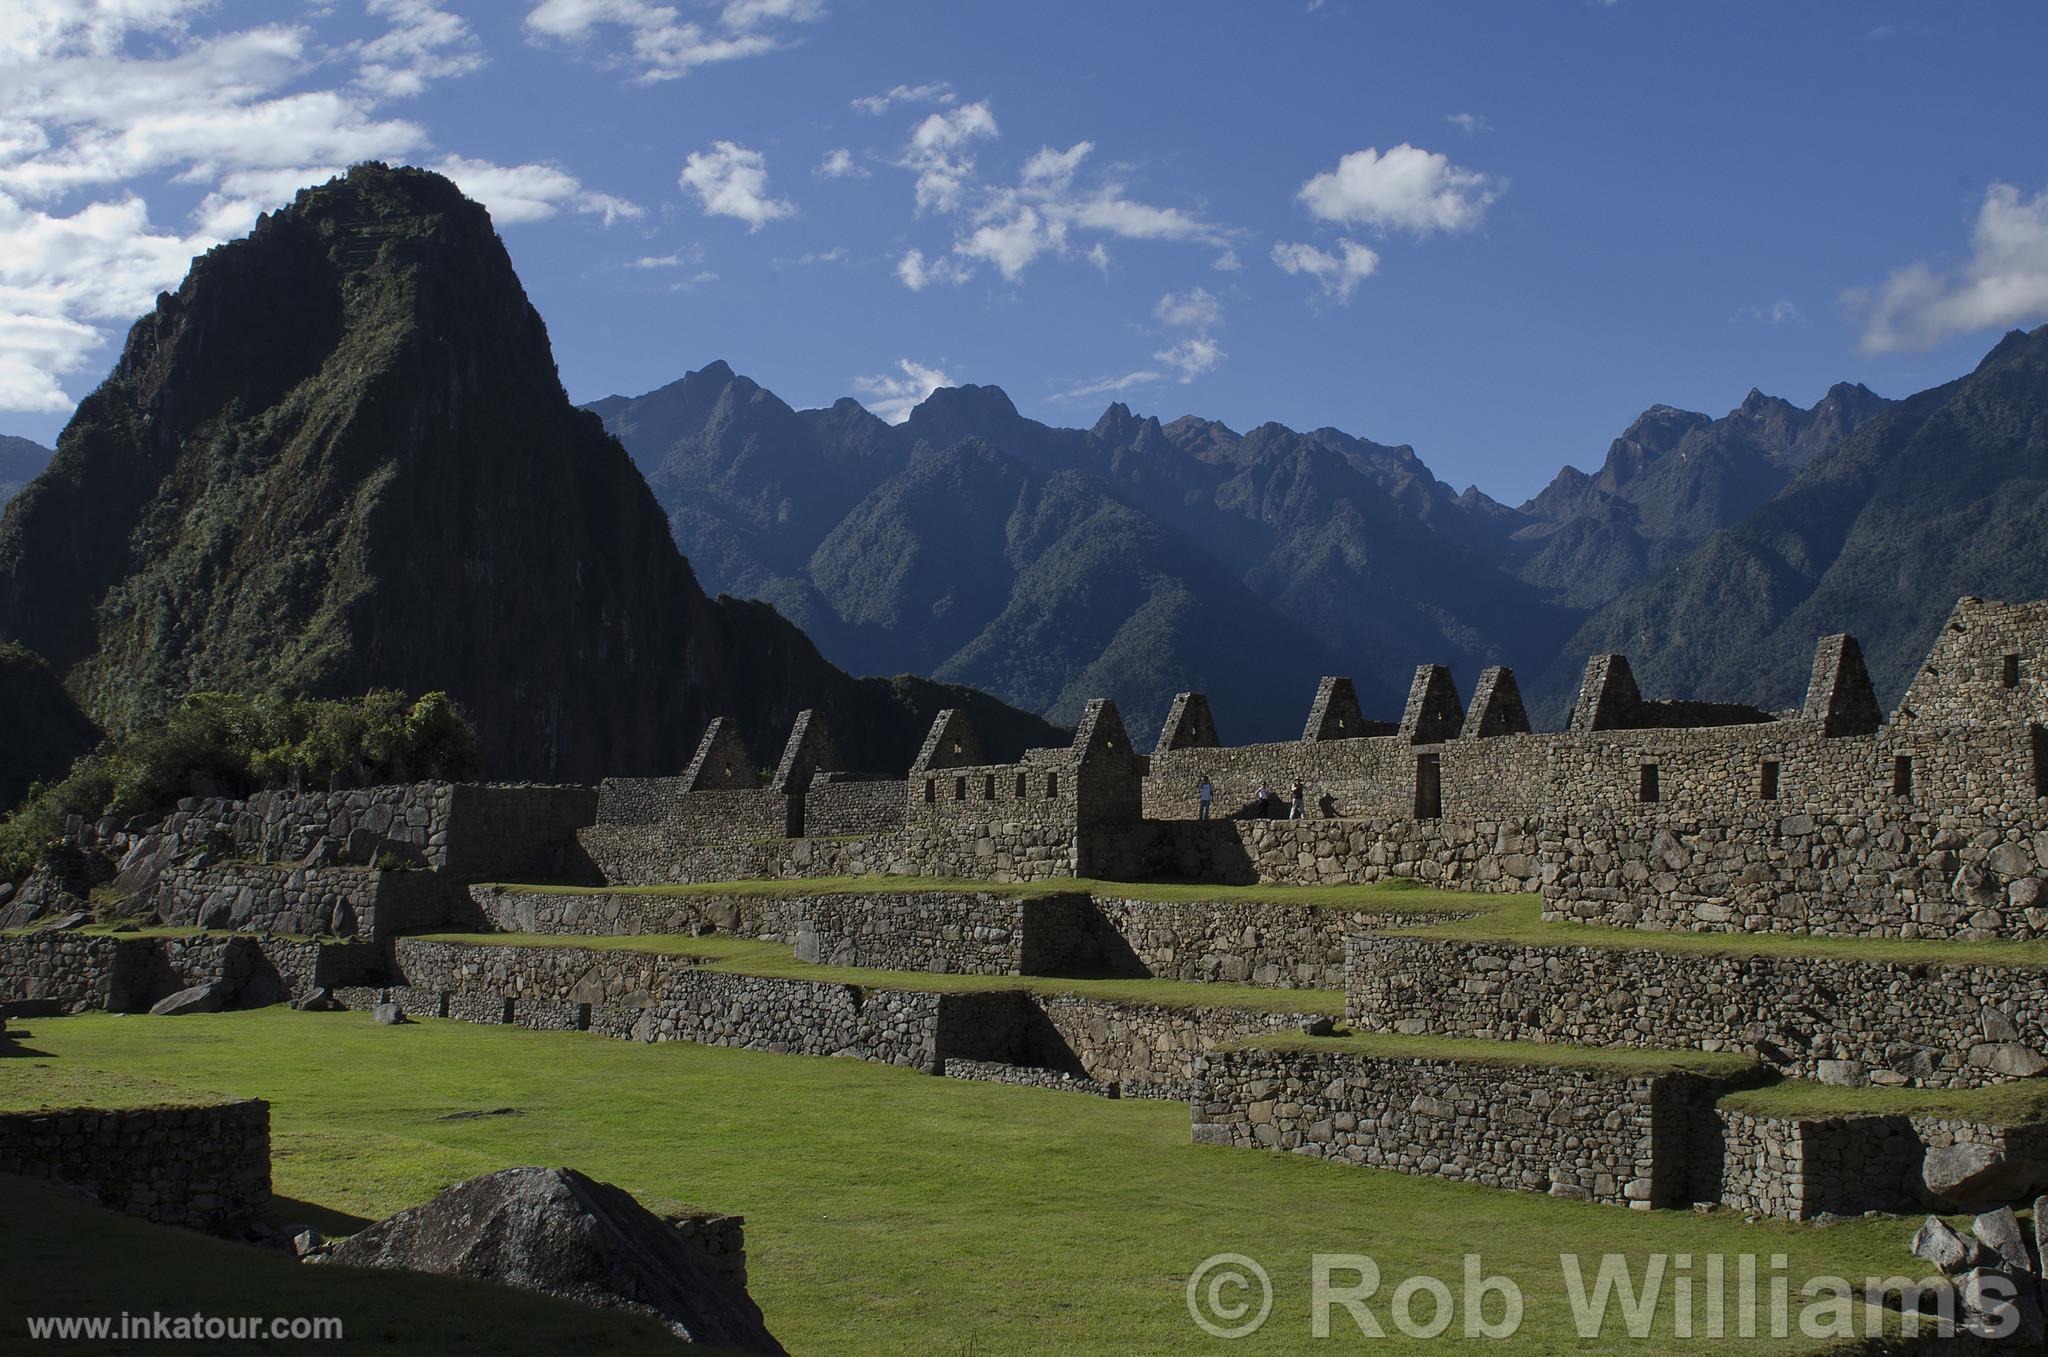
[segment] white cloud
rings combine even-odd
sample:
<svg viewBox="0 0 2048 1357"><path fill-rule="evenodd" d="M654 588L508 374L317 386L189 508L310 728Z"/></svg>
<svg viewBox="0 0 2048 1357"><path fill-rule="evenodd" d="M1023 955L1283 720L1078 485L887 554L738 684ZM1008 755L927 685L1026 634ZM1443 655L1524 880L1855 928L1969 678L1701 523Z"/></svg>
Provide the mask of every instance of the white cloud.
<svg viewBox="0 0 2048 1357"><path fill-rule="evenodd" d="M1318 219L1341 224L1367 224L1383 230L1400 228L1423 236L1435 231L1459 232L1475 228L1504 185L1494 177L1451 164L1446 156L1403 143L1382 154L1372 147L1342 156L1335 170L1315 174L1305 183L1297 196Z"/></svg>
<svg viewBox="0 0 2048 1357"><path fill-rule="evenodd" d="M923 104L953 105L958 99L951 83L942 81L912 86L899 84L882 94L858 97L849 102L855 111L872 116L880 116L896 105L916 103Z"/></svg>
<svg viewBox="0 0 2048 1357"><path fill-rule="evenodd" d="M204 0L11 0L0 8L0 408L55 410L70 404L63 385L108 338L108 329L149 308L157 292L177 285L193 255L250 229L261 212L286 205L300 187L324 182L358 159L425 160L433 145L424 127L413 121L379 115L379 102L417 93L432 81L477 70L485 58L468 24L431 0L366 0L382 31L364 42L322 48L307 27L281 22L199 35L190 21L217 8ZM637 205L586 188L559 166L511 166L449 156L439 165L494 210L501 224L573 211L614 219L640 215ZM154 177L204 190L187 233L155 226L141 189ZM66 198L119 185L108 200L59 206ZM325 73L339 88L302 87Z"/></svg>
<svg viewBox="0 0 2048 1357"><path fill-rule="evenodd" d="M1233 272L1240 271L1244 267L1235 250L1227 248L1212 261L1212 269L1223 272Z"/></svg>
<svg viewBox="0 0 2048 1357"><path fill-rule="evenodd" d="M195 255L214 242L202 236L176 236L154 230L141 197L92 204L62 217L25 207L0 193L0 409L56 411L71 405L58 379L79 369L106 337L92 322L123 322L148 309L157 293L176 285Z"/></svg>
<svg viewBox="0 0 2048 1357"><path fill-rule="evenodd" d="M1052 393L1047 399L1056 402L1064 402L1111 394L1120 394L1134 389L1156 385L1166 380L1162 374L1148 370L1140 370L1118 376L1095 379Z"/></svg>
<svg viewBox="0 0 2048 1357"><path fill-rule="evenodd" d="M1306 243L1276 243L1271 252L1272 261L1289 275L1307 276L1317 280L1322 298L1341 304L1348 303L1359 282L1373 273L1377 267L1379 257L1371 249L1355 241L1338 241L1339 253L1333 254Z"/></svg>
<svg viewBox="0 0 2048 1357"><path fill-rule="evenodd" d="M1222 320L1222 310L1220 302L1204 288L1196 287L1184 293L1168 292L1162 296L1154 309L1154 317L1165 325L1175 328L1196 328L1208 330L1220 327Z"/></svg>
<svg viewBox="0 0 2048 1357"><path fill-rule="evenodd" d="M940 387L953 385L953 379L941 370L906 359L898 359L899 375L885 373L855 378L853 383L870 411L890 424L900 424L906 421L912 409Z"/></svg>
<svg viewBox="0 0 2048 1357"><path fill-rule="evenodd" d="M452 155L441 160L432 167L455 182L467 196L485 205L497 223L527 222L548 219L563 209L600 216L606 226L621 218L634 219L644 215L644 209L626 200L585 189L574 175L553 165L532 163L510 166Z"/></svg>
<svg viewBox="0 0 2048 1357"><path fill-rule="evenodd" d="M994 138L1000 133L987 101L979 101L942 112L929 115L912 131L911 144L914 151L943 151L956 149L974 140Z"/></svg>
<svg viewBox="0 0 2048 1357"><path fill-rule="evenodd" d="M850 256L850 250L845 246L841 245L822 251L809 251L794 257L778 258L772 261L776 267L805 267L821 264L846 262Z"/></svg>
<svg viewBox="0 0 2048 1357"><path fill-rule="evenodd" d="M488 64L480 42L465 20L441 8L434 0L367 0L369 13L387 18L392 26L382 35L362 45L357 51L359 69L354 83L384 98L404 98L420 94L432 81L471 74Z"/></svg>
<svg viewBox="0 0 2048 1357"><path fill-rule="evenodd" d="M1778 325L1802 319L1802 313L1796 304L1788 299L1778 299L1766 305L1756 305L1739 308L1732 317L1732 321Z"/></svg>
<svg viewBox="0 0 2048 1357"><path fill-rule="evenodd" d="M1226 356L1216 341L1206 334L1189 338L1153 355L1155 360L1179 371L1181 384L1187 384L1218 366Z"/></svg>
<svg viewBox="0 0 2048 1357"><path fill-rule="evenodd" d="M972 275L972 270L945 256L928 259L921 250L911 248L900 258L896 270L899 280L912 291L921 291L931 285L956 285L965 282Z"/></svg>
<svg viewBox="0 0 2048 1357"><path fill-rule="evenodd" d="M868 178L870 172L857 163L848 148L835 148L828 151L811 173L816 177L825 179Z"/></svg>
<svg viewBox="0 0 2048 1357"><path fill-rule="evenodd" d="M730 0L721 11L721 22L731 30L749 30L773 23L788 22L814 22L825 17L825 7L821 0Z"/></svg>
<svg viewBox="0 0 2048 1357"><path fill-rule="evenodd" d="M608 61L634 69L637 82L650 83L681 78L699 66L762 55L784 46L775 33L765 30L780 24L809 22L823 17L824 7L815 0L731 0L721 11L717 25L711 27L682 18L676 6L644 0L540 0L527 13L523 25L532 38L586 46L602 31L618 29L626 41L625 51L605 54Z"/></svg>
<svg viewBox="0 0 2048 1357"><path fill-rule="evenodd" d="M1982 330L2030 324L2048 317L2048 188L2025 199L2017 186L1998 181L1987 190L1972 231L1970 258L1946 270L1919 261L1895 271L1875 293L1854 289L1843 298L1854 309L1868 312L1860 344L1866 352L1924 350L1955 336Z"/></svg>
<svg viewBox="0 0 2048 1357"><path fill-rule="evenodd" d="M984 101L929 115L915 126L899 166L916 171L916 211L965 215L967 223L953 241L952 252L961 261L992 263L1012 283L1040 257L1078 258L1106 272L1110 257L1102 241L1076 241L1075 234L1088 233L1130 240L1194 241L1225 246L1236 234L1183 209L1157 206L1130 199L1121 183L1107 178L1083 189L1075 181L1095 148L1093 141L1082 140L1062 150L1043 145L1023 162L1014 188L990 186L977 179L974 161L961 148L999 133L992 113Z"/></svg>
<svg viewBox="0 0 2048 1357"><path fill-rule="evenodd" d="M766 158L759 152L726 140L715 141L710 151L689 154L678 179L679 185L696 192L705 215L726 215L746 222L751 233L767 223L796 215L795 203L768 195Z"/></svg>
<svg viewBox="0 0 2048 1357"><path fill-rule="evenodd" d="M1032 207L1022 206L1008 219L982 225L954 246L954 252L964 258L983 260L994 264L1006 280L1015 282L1030 263L1042 254L1065 249L1066 229L1064 223L1043 217Z"/></svg>
<svg viewBox="0 0 2048 1357"><path fill-rule="evenodd" d="M1468 135L1478 135L1492 130L1492 125L1483 115L1467 112L1459 112L1445 115L1445 121Z"/></svg>

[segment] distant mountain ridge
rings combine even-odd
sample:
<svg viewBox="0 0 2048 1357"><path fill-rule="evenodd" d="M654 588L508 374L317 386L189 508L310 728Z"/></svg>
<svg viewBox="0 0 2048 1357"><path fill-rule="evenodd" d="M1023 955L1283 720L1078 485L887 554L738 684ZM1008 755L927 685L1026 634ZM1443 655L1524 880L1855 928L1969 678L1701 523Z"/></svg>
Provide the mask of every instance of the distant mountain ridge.
<svg viewBox="0 0 2048 1357"><path fill-rule="evenodd" d="M0 509L45 468L54 454L52 450L25 438L0 433Z"/></svg>
<svg viewBox="0 0 2048 1357"><path fill-rule="evenodd" d="M1653 405L1613 442L1592 474L1566 466L1541 493L1517 507L1439 481L1415 452L1324 427L1304 433L1270 422L1244 433L1194 415L1163 422L1116 402L1086 431L1031 421L995 386L941 387L892 427L848 398L819 410L796 410L721 362L640 397L613 396L591 405L646 472L678 544L715 588L764 598L805 627L828 656L859 673L907 663L1065 720L1091 695L1114 695L1135 729L1154 728L1174 690L1207 690L1230 739L1290 737L1321 672L1353 674L1370 713L1396 715L1415 664L1449 663L1466 691L1487 663L1517 666L1539 720L1558 721L1589 651L1635 638L1639 672L1673 696L1781 705L1785 676L1689 658L1689 636L1594 623L1674 607L1658 589L1715 598L1714 610L1741 609L1686 570L1719 534L1766 512L1837 448L1903 407L1855 384L1837 384L1809 409L1755 390L1721 418ZM1989 592L2013 574L1963 563L1940 589L1893 605L1919 629L1866 626L1868 648L1902 645L1905 666L1960 592ZM1816 607L1793 650L1840 626Z"/></svg>

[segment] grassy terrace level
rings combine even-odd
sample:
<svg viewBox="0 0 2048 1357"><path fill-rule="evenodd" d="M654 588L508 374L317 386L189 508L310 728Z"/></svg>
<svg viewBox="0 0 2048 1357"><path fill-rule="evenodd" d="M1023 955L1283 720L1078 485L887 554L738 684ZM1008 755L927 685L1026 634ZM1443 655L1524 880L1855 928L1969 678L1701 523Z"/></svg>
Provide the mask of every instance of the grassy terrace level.
<svg viewBox="0 0 2048 1357"><path fill-rule="evenodd" d="M1669 1299L1655 1307L1651 1334L1632 1339L1617 1319L1591 1339L1577 1336L1559 1255L1625 1255L1639 1284L1653 1254L1784 1254L1794 1298L1807 1277L1898 1274L1909 1228L1896 1219L1850 1220L1823 1230L1729 1213L1640 1212L1307 1159L1191 1144L1187 1106L950 1080L861 1062L431 1020L387 1028L364 1014L269 1010L153 1020L97 1014L33 1022L33 1061L75 1071L78 1078L167 1077L214 1094L270 1100L278 1212L338 1232L423 1201L451 1182L516 1164L570 1165L650 1201L685 1201L745 1215L751 1291L791 1353L905 1357L1148 1357L1228 1350L1231 1357L1371 1350L1338 1312L1333 1343L1307 1337L1313 1254L1370 1253L1388 1280L1372 1309L1388 1325L1387 1294L1401 1279L1428 1274L1458 1287L1468 1251L1525 1292L1527 1314L1513 1342L1473 1342L1454 1329L1418 1351L1572 1354L1819 1353L1829 1342L1800 1336L1707 1342L1675 1338ZM349 1337L334 1352L640 1352L608 1312L580 1311L582 1331L546 1319L522 1293L442 1288L443 1279L304 1267L165 1230L151 1233L109 1214L48 1214L0 1181L0 1213L29 1225L0 1232L0 1333L21 1334L20 1313L187 1312L346 1315ZM1186 1281L1207 1256L1238 1251L1270 1269L1277 1299L1271 1323L1238 1342L1208 1341L1188 1319ZM511 1107L520 1115L456 1118L458 1112Z"/></svg>
<svg viewBox="0 0 2048 1357"><path fill-rule="evenodd" d="M111 1110L133 1110L158 1107L206 1105L232 1101L231 1097L139 1074L121 1074L87 1070L26 1055L0 1060L0 1114L91 1108Z"/></svg>
<svg viewBox="0 0 2048 1357"><path fill-rule="evenodd" d="M1441 1037L1365 1033L1322 1037L1289 1034L1249 1038L1224 1044L1217 1050L1344 1055L1392 1059L1430 1060L1518 1068L1545 1067L1579 1069L1620 1078L1685 1073L1717 1078L1763 1077L1759 1064L1751 1057L1738 1054L1571 1046Z"/></svg>
<svg viewBox="0 0 2048 1357"><path fill-rule="evenodd" d="M1679 932L1542 920L1539 901L1529 896L1491 897L1499 903L1469 917L1426 926L1409 926L1383 930L1387 935L1507 947L1589 947L1732 956L1793 957L1896 964L2048 966L2048 940L1955 941L1749 933Z"/></svg>
<svg viewBox="0 0 2048 1357"><path fill-rule="evenodd" d="M1804 1079L1783 1079L1724 1095L1720 1107L1757 1116L1806 1119L1883 1116L1932 1116L1999 1126L2012 1126L2048 1123L2048 1082L2020 1081L1961 1090L1835 1086Z"/></svg>
<svg viewBox="0 0 2048 1357"><path fill-rule="evenodd" d="M679 957L707 971L767 978L933 993L971 993L1021 990L1040 995L1071 995L1110 1002L1178 1008L1231 1007L1270 1012L1341 1016L1345 997L1335 990L1287 989L1142 978L1074 978L949 974L810 964L796 960L787 944L717 935L695 936L658 935L604 936L492 933L432 933L411 935L418 940L462 945L638 952Z"/></svg>
<svg viewBox="0 0 2048 1357"><path fill-rule="evenodd" d="M1510 899L1534 903L1534 897L1479 894L1438 889L1405 879L1358 885L1312 886L1266 885L1217 885L1163 881L1126 882L1086 878L1067 878L1019 883L997 883L966 879L881 875L851 877L785 878L682 884L600 886L497 882L476 888L511 894L648 896L661 897L781 897L855 894L971 893L1024 898L1083 893L1103 898L1130 899L1161 903L1290 905L1371 913L1440 913L1461 915L1487 911Z"/></svg>

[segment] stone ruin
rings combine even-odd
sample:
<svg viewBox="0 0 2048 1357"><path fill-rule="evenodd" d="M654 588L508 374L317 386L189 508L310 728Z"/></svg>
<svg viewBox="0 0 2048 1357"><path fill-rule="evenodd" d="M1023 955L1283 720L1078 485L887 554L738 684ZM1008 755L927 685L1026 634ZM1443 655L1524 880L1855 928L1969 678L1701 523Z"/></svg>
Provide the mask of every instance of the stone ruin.
<svg viewBox="0 0 2048 1357"><path fill-rule="evenodd" d="M1891 951L1745 949L1746 935L1931 942L2048 939L2048 604L1961 600L1895 712L1880 708L1854 637L1820 640L1805 701L1794 711L1644 697L1623 655L1593 657L1565 731L1533 731L1511 669L1485 669L1468 704L1445 667L1421 665L1398 721L1369 720L1346 678L1322 680L1298 741L1225 746L1205 696L1180 693L1149 752L1136 747L1111 701L1090 702L1069 744L991 762L963 712L941 712L900 778L849 772L820 713L801 713L771 777L754 768L730 722L715 722L680 776L606 779L598 788L426 786L186 805L150 824L77 826L75 849L104 859L155 917L203 927L195 937L127 939L48 928L0 939L0 1007L142 1009L200 979L230 1005L310 992L345 1008L392 1002L413 1015L872 1059L948 1076L1189 1101L1194 1138L1642 1208L1702 1203L1793 1219L1868 1209L1994 1207L2048 1188L2048 1126L1899 1113L1823 1117L1749 1112L1723 1095L1775 1077L1852 1085L1965 1089L2048 1073L2048 967L1995 952L1931 964ZM1600 944L1523 929L1514 943L1428 929L1457 911L1358 913L1224 886L1331 886L1400 879L1473 893L1534 895L1542 921L1603 926ZM686 941L709 932L787 944L799 960L872 970L861 986L709 968ZM1083 975L1211 984L1214 1001L1107 999L1070 988ZM1308 787L1303 819L1256 815L1256 788ZM548 946L417 938L427 927L551 935ZM578 939L645 932L677 938L671 952L592 950ZM891 982L902 972L1015 977L1014 989ZM1721 936L1712 952L1666 946L1672 932ZM1187 887L1172 899L1117 883L1161 880ZM1619 1047L1645 1053L1624 1067L1586 1055ZM1215 819L1197 817L1196 786L1215 787ZM51 902L25 902L11 922L32 925ZM774 878L781 890L718 889Z"/></svg>

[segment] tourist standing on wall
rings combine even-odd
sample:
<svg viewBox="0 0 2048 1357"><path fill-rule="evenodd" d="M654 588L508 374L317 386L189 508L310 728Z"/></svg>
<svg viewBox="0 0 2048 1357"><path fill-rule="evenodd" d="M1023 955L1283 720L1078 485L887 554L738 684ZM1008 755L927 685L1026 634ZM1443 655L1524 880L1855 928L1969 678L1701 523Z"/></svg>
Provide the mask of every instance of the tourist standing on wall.
<svg viewBox="0 0 2048 1357"><path fill-rule="evenodd" d="M1213 788L1209 775L1205 773L1201 778L1197 788L1198 806L1198 819L1205 821L1210 819Z"/></svg>
<svg viewBox="0 0 2048 1357"><path fill-rule="evenodd" d="M1290 796L1290 818L1294 820L1301 820L1305 818L1305 786L1299 779L1292 784Z"/></svg>
<svg viewBox="0 0 2048 1357"><path fill-rule="evenodd" d="M1262 778L1256 793L1256 813L1259 818L1272 818L1273 793L1266 780Z"/></svg>

